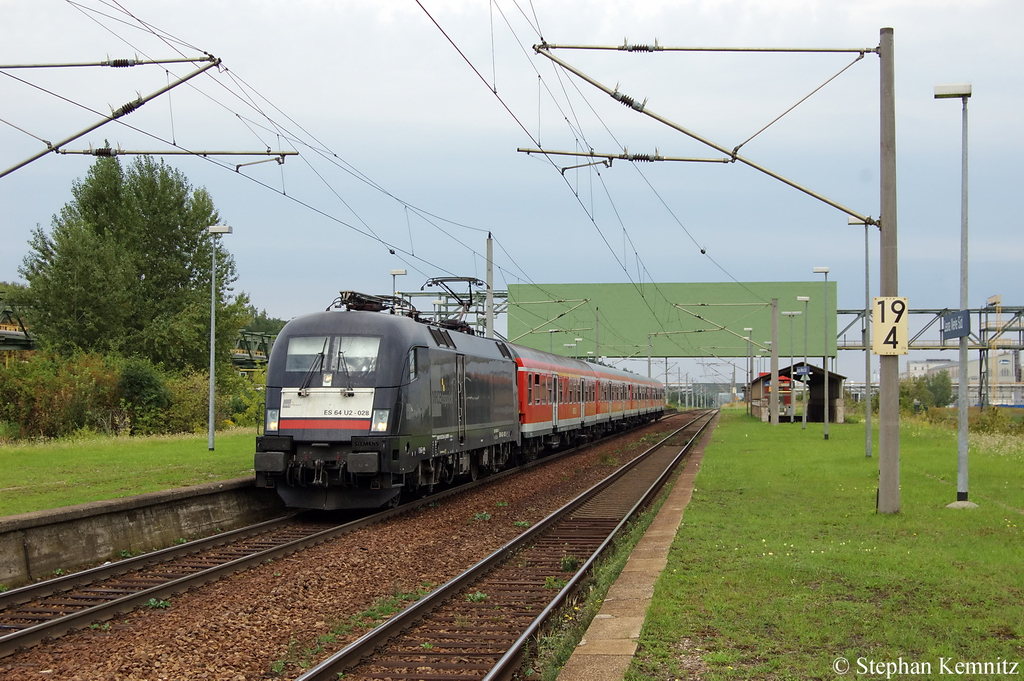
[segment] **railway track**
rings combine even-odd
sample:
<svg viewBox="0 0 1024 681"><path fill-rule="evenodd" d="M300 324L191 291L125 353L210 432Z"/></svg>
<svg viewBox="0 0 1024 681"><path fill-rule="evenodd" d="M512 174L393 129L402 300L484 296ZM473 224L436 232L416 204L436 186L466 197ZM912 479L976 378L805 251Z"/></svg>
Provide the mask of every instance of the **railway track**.
<svg viewBox="0 0 1024 681"><path fill-rule="evenodd" d="M69 632L110 620L136 608L145 606L156 607L170 597L215 581L253 566L291 554L419 507L424 501L417 501L342 524L310 521L307 514L296 514L124 560L0 593L0 658ZM432 495L433 501L491 482L531 467L553 461L578 449L573 448L519 467Z"/></svg>
<svg viewBox="0 0 1024 681"><path fill-rule="evenodd" d="M583 582L597 559L625 525L651 501L717 412L697 413L692 420L609 477L488 558L425 597L302 676L298 681L323 681L327 679L408 679L431 680L508 679L518 668L529 643Z"/></svg>
<svg viewBox="0 0 1024 681"><path fill-rule="evenodd" d="M0 658L71 630L110 619L143 605L155 604L174 595L268 560L324 541L362 525L366 521L356 521L340 526L336 523L308 522L295 514L283 518L266 522L50 580L0 594Z"/></svg>

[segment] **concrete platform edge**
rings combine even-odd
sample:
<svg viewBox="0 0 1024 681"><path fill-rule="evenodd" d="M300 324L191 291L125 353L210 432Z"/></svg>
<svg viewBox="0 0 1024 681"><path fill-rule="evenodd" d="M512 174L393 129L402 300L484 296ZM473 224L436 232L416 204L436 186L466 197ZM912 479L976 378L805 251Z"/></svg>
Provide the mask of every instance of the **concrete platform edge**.
<svg viewBox="0 0 1024 681"><path fill-rule="evenodd" d="M189 539L262 521L283 514L284 506L273 490L257 489L251 477L211 483L0 518L0 585L16 587L53 574L57 570L75 570L118 558L122 552L134 553L168 546L181 538Z"/></svg>
<svg viewBox="0 0 1024 681"><path fill-rule="evenodd" d="M620 576L610 588L600 610L557 678L561 681L621 681L636 651L640 633L653 593L654 585L666 564L669 549L693 493L694 483L717 420L717 415L711 428L707 430L691 454L665 502L643 537L633 550Z"/></svg>

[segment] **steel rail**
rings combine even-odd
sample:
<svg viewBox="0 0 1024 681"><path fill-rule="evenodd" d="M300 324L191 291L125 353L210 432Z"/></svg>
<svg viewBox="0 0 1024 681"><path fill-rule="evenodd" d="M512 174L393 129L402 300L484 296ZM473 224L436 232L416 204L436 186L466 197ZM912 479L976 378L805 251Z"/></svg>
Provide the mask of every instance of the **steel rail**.
<svg viewBox="0 0 1024 681"><path fill-rule="evenodd" d="M297 514L293 513L286 516L170 547L127 559L103 565L0 593L0 615L13 606L43 598L135 571L168 562L175 559L276 529L293 519Z"/></svg>
<svg viewBox="0 0 1024 681"><path fill-rule="evenodd" d="M568 516L603 491L630 473L653 452L664 446L666 442L701 419L707 419L697 433L680 450L659 478L618 524L612 534L607 537L574 576L499 660L485 678L489 679L506 678L518 661L525 641L529 640L588 574L598 557L611 543L617 534L667 478L683 455L711 421L716 411L698 413L698 415L609 476L569 502L511 542L497 550L475 565L392 617L382 625L372 630L296 679L296 681L323 681L336 678L357 665L381 646L428 615L434 609L534 542Z"/></svg>
<svg viewBox="0 0 1024 681"><path fill-rule="evenodd" d="M674 472L679 462L712 422L717 411L713 411L697 417L688 426L706 417L706 420L680 450L669 466L665 470L652 484L600 546L561 590L547 607L522 634L516 642L495 666L493 670L484 677L485 681L511 678L512 674L518 667L528 642L535 637L547 622L564 604L568 597L578 589L583 579L588 578L597 560L603 555L626 526L656 495ZM651 450L661 447L660 443Z"/></svg>
<svg viewBox="0 0 1024 681"><path fill-rule="evenodd" d="M95 622L108 620L147 603L152 599L162 600L255 566L272 559L308 548L348 533L417 509L429 501L440 500L499 480L539 465L547 464L618 433L612 433L602 438L549 455L474 481L439 491L423 498L260 551L142 590L0 636L0 658L76 629L84 628ZM300 514L294 513L282 518L268 521L117 562L0 593L0 617L9 608L149 568L284 528Z"/></svg>

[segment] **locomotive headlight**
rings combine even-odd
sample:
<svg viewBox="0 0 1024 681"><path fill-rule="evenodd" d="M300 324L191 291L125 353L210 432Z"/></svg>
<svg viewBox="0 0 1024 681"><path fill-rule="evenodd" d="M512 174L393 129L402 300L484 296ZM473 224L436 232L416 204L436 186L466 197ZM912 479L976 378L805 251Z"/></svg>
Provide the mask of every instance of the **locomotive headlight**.
<svg viewBox="0 0 1024 681"><path fill-rule="evenodd" d="M389 409L375 409L373 412L370 431L373 432L386 432L388 429L389 413Z"/></svg>
<svg viewBox="0 0 1024 681"><path fill-rule="evenodd" d="M265 432L277 432L279 428L279 417L280 409L266 409L266 419Z"/></svg>

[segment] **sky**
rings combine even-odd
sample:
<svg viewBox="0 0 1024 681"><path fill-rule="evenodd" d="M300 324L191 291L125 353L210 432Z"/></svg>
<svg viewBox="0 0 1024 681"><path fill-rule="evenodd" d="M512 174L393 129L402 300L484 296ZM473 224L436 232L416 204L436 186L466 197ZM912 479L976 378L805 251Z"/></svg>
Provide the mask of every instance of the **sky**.
<svg viewBox="0 0 1024 681"><path fill-rule="evenodd" d="M1006 306L1024 304L1018 272L1024 241L1015 197L1022 186L1020 116L1024 94L1024 5L1014 0L681 0L424 0L264 1L0 0L0 66L92 62L110 58L173 59L215 55L223 63L124 117L63 146L70 151L110 145L129 151L298 150L285 161L235 167L259 158L162 156L198 187L206 187L233 234L222 238L238 265L236 288L272 316L287 318L326 308L341 290L390 293L393 269L406 269L397 289L418 290L429 276L485 276L485 237L495 238L495 287L524 283L591 283L802 281L821 286L813 267L828 266L843 310L864 306L864 228L848 226L846 214L740 163L625 162L563 170L589 160L520 153L519 147L721 159L720 153L620 103L535 52L532 46L652 44L695 47L875 48L881 27L894 28L896 82L899 290L913 309L959 306L961 102L933 99L934 84L969 82L970 307L1000 293ZM553 49L552 53L601 83L645 103L649 110L742 155L861 214L879 215L879 68L877 55L691 52L638 52ZM0 70L0 173L97 123L110 111L194 71L196 63L178 63L119 69L92 67ZM50 153L0 178L0 281L16 281L34 227L48 227L94 159L88 156ZM838 369L862 381L863 355L841 351ZM871 295L878 295L878 233L870 229Z"/></svg>

